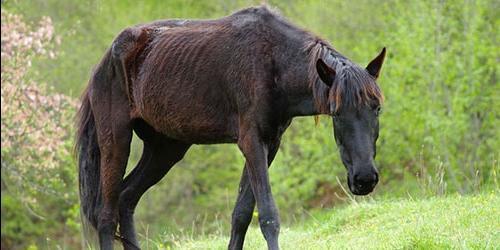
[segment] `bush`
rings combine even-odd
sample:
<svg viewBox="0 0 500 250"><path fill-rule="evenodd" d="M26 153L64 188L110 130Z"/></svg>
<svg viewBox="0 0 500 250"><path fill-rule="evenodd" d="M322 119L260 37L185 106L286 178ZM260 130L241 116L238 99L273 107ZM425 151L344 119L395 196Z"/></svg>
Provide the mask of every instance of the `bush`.
<svg viewBox="0 0 500 250"><path fill-rule="evenodd" d="M27 77L32 60L41 56L56 57L52 47L58 44L50 18L43 18L35 28L26 24L20 16L11 14L1 9L1 37L2 41L1 56L2 69L1 88L1 111L2 115L1 138L2 171L1 180L2 204L2 229L1 233L2 247L10 249L25 247L30 244L41 244L43 240L45 245L64 245L73 240L79 226L75 220L78 214L77 199L76 173L71 152L72 147L73 113L76 108L76 101L63 95L51 94L39 83ZM56 242L49 242L55 238Z"/></svg>

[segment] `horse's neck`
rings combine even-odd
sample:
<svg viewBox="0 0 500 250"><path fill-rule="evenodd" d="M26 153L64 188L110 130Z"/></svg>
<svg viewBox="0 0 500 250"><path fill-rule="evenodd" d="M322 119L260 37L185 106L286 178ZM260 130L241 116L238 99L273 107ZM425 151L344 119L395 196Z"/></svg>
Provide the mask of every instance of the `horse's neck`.
<svg viewBox="0 0 500 250"><path fill-rule="evenodd" d="M318 111L314 101L314 99L311 87L308 81L307 72L296 71L291 78L294 79L286 83L289 87L287 92L288 108L288 114L290 117L305 116L310 116L317 115L321 112Z"/></svg>
<svg viewBox="0 0 500 250"><path fill-rule="evenodd" d="M274 50L275 61L277 64L278 70L281 74L279 78L281 85L280 87L285 90L288 103L288 116L292 117L301 116L312 116L322 114L316 105L313 92L313 84L309 81L315 81L315 79L310 79L311 60L314 61L314 72L311 72L317 74L315 65L317 60L315 55L311 58L312 54L318 54L319 57L329 56L328 61L333 61L340 55L333 51L315 42L313 43L309 40L317 38L306 38L302 37L302 43L291 42L286 46L281 46ZM295 46L294 50L299 53L290 53L290 50ZM307 36L309 35L300 33L296 36ZM311 46L310 51L303 48ZM282 42L287 44L287 41ZM318 52L313 52L314 49Z"/></svg>
<svg viewBox="0 0 500 250"><path fill-rule="evenodd" d="M315 104L314 95L313 96L312 86L309 81L310 81L307 70L298 69L292 72L294 73L289 75L287 83L288 89L287 93L288 105L288 113L290 117L319 115L321 113Z"/></svg>
<svg viewBox="0 0 500 250"><path fill-rule="evenodd" d="M305 116L311 116L320 114L315 105L314 100L312 94L309 96L304 96L299 99L300 98L294 99L293 99L289 102L288 113L290 117Z"/></svg>

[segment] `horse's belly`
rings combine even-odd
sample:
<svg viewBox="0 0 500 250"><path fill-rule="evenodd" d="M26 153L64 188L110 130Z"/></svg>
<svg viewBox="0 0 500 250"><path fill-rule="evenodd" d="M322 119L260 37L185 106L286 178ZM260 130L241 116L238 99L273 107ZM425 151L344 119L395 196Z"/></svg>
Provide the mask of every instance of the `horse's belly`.
<svg viewBox="0 0 500 250"><path fill-rule="evenodd" d="M149 103L138 110L139 116L158 132L168 137L189 143L199 144L231 143L237 141L238 135L238 122L237 115L229 114L221 114L210 109L196 107L196 105L177 105L172 102L170 107L168 102L163 103Z"/></svg>
<svg viewBox="0 0 500 250"><path fill-rule="evenodd" d="M237 131L236 126L228 126L228 124L234 124L234 122L225 122L215 121L208 119L189 119L189 118L180 123L173 119L162 124L158 125L158 130L169 137L194 144L205 144L228 143L237 142Z"/></svg>

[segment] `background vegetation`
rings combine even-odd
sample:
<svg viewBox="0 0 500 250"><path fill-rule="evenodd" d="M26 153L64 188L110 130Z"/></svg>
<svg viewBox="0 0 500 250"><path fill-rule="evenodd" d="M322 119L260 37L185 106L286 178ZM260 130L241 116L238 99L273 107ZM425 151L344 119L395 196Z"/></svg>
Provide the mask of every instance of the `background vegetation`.
<svg viewBox="0 0 500 250"><path fill-rule="evenodd" d="M296 119L284 137L282 146L270 172L274 194L285 225L300 224L305 220L334 227L345 225L328 216L341 217L351 214L392 219L387 211L400 205L385 200L414 198L425 202L416 206L427 206L424 199L429 197L443 209L462 205L461 195L481 195L467 200L464 206L472 206L479 200L489 205L470 221L481 219L488 223L488 212L499 215L498 198L500 131L498 127L500 108L498 74L500 55L498 46L499 2L492 0L441 1L437 0L415 1L375 0L283 1L267 1L281 11L289 20L329 40L337 50L361 65L366 65L384 46L388 48L388 54L379 83L387 98L380 120L381 133L378 145L377 164L381 172L381 182L366 204L353 208L351 198L342 189L345 182L345 171L340 161L333 138L331 120L325 116L316 127L312 118ZM217 0L197 1L168 0L132 1L105 0L73 1L42 0L24 1L2 1L2 175L1 179L2 197L2 249L47 248L80 248L79 215L76 176L76 166L72 153L74 127L73 120L79 95L86 85L90 72L121 29L134 24L167 18L218 18L244 7L260 4L260 1ZM229 217L234 202L243 162L241 154L234 145L194 146L182 162L142 199L136 215L140 237L145 245L153 242L155 246L179 246L179 237L194 238L214 234L228 235ZM135 139L129 170L134 166L141 153L141 143ZM475 228L488 230L497 235L500 230L498 223L486 229L485 224L477 223ZM339 212L321 214L326 208L348 206ZM450 194L456 198L440 201L439 197ZM320 238L329 231L310 232ZM373 202L377 207L368 214ZM479 239L483 234L470 234Z"/></svg>

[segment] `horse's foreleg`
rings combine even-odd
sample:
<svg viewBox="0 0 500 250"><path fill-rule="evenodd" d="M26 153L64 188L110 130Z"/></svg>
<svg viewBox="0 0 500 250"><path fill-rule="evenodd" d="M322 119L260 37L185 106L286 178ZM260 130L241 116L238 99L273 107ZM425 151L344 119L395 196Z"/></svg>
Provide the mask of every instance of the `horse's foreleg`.
<svg viewBox="0 0 500 250"><path fill-rule="evenodd" d="M232 214L231 233L231 237L228 249L233 250L242 249L246 232L251 221L253 212L255 205L255 200L249 181L247 172L247 168L245 165L242 176L240 181L239 190L237 201Z"/></svg>
<svg viewBox="0 0 500 250"><path fill-rule="evenodd" d="M255 200L249 181L247 172L247 168L245 165L240 182L238 195L235 207L232 214L231 237L228 249L242 249L246 232L251 221L255 204ZM279 147L279 139L270 146L268 158L268 166L270 167Z"/></svg>
<svg viewBox="0 0 500 250"><path fill-rule="evenodd" d="M271 191L268 174L268 145L265 145L259 137L256 129L250 129L241 134L238 144L246 159L247 172L249 181L256 201L259 214L259 222L263 235L267 242L269 249L279 249L278 242L278 238L280 225L278 211L275 204Z"/></svg>
<svg viewBox="0 0 500 250"><path fill-rule="evenodd" d="M151 142L145 142L143 154L138 164L130 174L125 179L122 186L122 191L120 195L119 209L120 217L120 232L122 239L123 245L125 249L135 249L140 247L136 237L133 215L136 207L142 195L152 186L162 179L175 163L182 159L190 145L171 140L166 140L157 143Z"/></svg>

